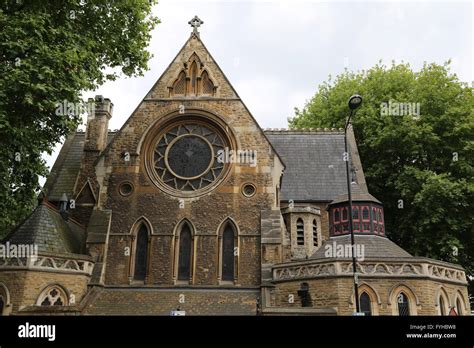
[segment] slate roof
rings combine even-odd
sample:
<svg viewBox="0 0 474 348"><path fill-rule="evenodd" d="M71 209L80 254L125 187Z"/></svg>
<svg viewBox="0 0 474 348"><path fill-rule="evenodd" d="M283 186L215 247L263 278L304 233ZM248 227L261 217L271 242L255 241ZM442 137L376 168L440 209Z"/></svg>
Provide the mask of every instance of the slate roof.
<svg viewBox="0 0 474 348"><path fill-rule="evenodd" d="M344 131L313 132L295 131L266 131L265 134L281 157L286 165L281 188L282 200L307 201L331 201L341 194L347 191L345 162L343 161L344 145Z"/></svg>
<svg viewBox="0 0 474 348"><path fill-rule="evenodd" d="M381 202L369 193L367 192L363 192L358 184L352 182L351 187L351 196L353 202L359 201L368 202L375 202L381 204L383 204ZM348 201L348 193L343 193L336 198L331 202L331 206L332 205ZM347 188L344 190L347 192Z"/></svg>
<svg viewBox="0 0 474 348"><path fill-rule="evenodd" d="M34 244L38 246L38 252L54 253L59 254L80 254L84 252L83 247L85 244L85 231L83 227L71 220L68 221L64 220L57 210L46 203L43 203L38 205L30 216L4 239L3 244L7 241L11 244Z"/></svg>
<svg viewBox="0 0 474 348"><path fill-rule="evenodd" d="M364 259L378 258L400 258L413 257L410 254L396 244L385 237L373 235L363 235L355 234L355 244L364 245ZM312 259L327 259L325 253L327 249L326 246L328 244L332 246L335 241L337 245L351 245L351 236L349 235L338 236L334 236L324 241L320 248L309 258Z"/></svg>
<svg viewBox="0 0 474 348"><path fill-rule="evenodd" d="M80 167L84 144L85 134L83 133L72 133L66 140L56 160L49 176L44 186L45 193L50 201L59 201L64 192L68 197L71 197Z"/></svg>
<svg viewBox="0 0 474 348"><path fill-rule="evenodd" d="M45 194L49 201L59 201L64 192L68 198L72 196L82 160L85 137L85 132L75 132L68 137L63 145L44 186ZM108 142L110 142L115 134L114 132L108 132Z"/></svg>

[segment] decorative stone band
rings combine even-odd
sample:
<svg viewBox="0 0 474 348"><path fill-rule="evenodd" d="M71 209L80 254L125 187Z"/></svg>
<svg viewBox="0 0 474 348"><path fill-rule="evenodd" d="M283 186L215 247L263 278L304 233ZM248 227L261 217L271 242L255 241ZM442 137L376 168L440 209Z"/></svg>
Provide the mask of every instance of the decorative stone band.
<svg viewBox="0 0 474 348"><path fill-rule="evenodd" d="M415 258L404 260L400 259L396 260L372 261L368 260L357 263L357 269L359 276L366 277L383 277L406 278L428 278L460 284L467 284L465 273L462 269L440 262L433 261L429 259L422 259ZM329 259L327 260L316 260L312 262L299 263L296 265L278 265L273 267L273 281L297 280L301 279L344 276L353 276L352 262L348 259L340 260Z"/></svg>
<svg viewBox="0 0 474 348"><path fill-rule="evenodd" d="M320 209L319 208L309 207L294 207L292 208L286 208L282 209L282 214L295 213L310 213L318 215L321 215Z"/></svg>
<svg viewBox="0 0 474 348"><path fill-rule="evenodd" d="M76 255L78 257L50 255L38 255L37 257L17 258L0 258L0 271L13 270L17 271L22 270L37 271L47 271L59 273L67 273L91 275L93 270L94 264L86 255Z"/></svg>

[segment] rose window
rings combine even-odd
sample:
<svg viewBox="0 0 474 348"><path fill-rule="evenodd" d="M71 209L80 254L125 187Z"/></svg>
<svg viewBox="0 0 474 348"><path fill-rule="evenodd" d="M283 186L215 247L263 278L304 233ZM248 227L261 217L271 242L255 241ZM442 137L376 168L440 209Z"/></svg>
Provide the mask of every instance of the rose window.
<svg viewBox="0 0 474 348"><path fill-rule="evenodd" d="M225 138L218 129L209 124L205 124L197 121L190 121L172 126L159 135L154 149L153 160L153 168L156 175L160 182L170 189L188 192L194 192L205 188L219 180L224 170L225 164L218 160L219 156L219 151L224 151L228 145Z"/></svg>

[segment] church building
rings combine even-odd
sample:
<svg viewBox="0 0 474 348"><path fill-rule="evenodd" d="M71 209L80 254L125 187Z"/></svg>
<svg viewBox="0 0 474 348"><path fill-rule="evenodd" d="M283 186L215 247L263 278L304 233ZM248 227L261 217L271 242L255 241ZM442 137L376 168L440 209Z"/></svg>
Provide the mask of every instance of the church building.
<svg viewBox="0 0 474 348"><path fill-rule="evenodd" d="M2 245L37 245L37 254L0 258L0 315L171 315L352 315L355 310L354 284L348 216L349 212L344 155L344 129L285 130L261 128L201 40L198 28L202 22L196 17L189 23L194 27L191 35L169 66L118 131L109 131L108 124L113 115L113 102L99 95L89 101L93 107L88 116L86 130L73 132L65 141L48 178L35 210L3 240ZM458 265L411 255L386 237L383 203L369 193L353 133L349 127L348 141L352 176L353 224L357 254L357 277L360 311L368 315L470 315L465 271Z"/></svg>

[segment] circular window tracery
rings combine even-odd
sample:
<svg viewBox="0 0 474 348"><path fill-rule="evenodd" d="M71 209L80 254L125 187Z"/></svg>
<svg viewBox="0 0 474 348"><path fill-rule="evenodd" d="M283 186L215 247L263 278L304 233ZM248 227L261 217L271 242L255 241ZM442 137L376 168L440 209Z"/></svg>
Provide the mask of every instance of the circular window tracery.
<svg viewBox="0 0 474 348"><path fill-rule="evenodd" d="M187 118L175 122L164 128L154 139L151 144L152 155L150 159L149 171L155 182L167 192L178 195L189 196L205 192L224 178L228 165L224 163L222 153L231 146L227 135L220 127L204 119L194 118Z"/></svg>

